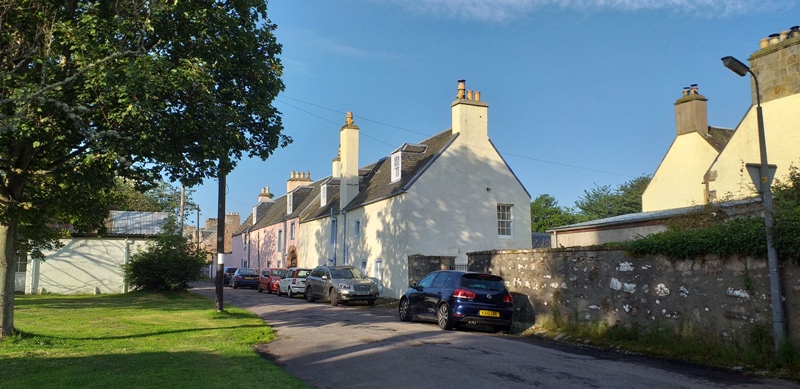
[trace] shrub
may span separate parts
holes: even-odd
[[[130,262],[123,266],[124,280],[135,290],[184,290],[188,288],[188,283],[200,279],[201,270],[205,265],[205,253],[189,245],[187,241],[180,233],[179,228],[176,224],[174,218],[170,218],[162,229],[162,233],[156,236],[155,241],[148,244],[146,249],[133,255]]]

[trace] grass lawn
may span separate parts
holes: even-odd
[[[231,387],[308,388],[305,384],[255,353],[252,345],[274,339],[274,333],[262,320],[250,312],[230,306],[224,313],[215,312],[213,301],[192,293],[164,293],[134,292],[129,294],[90,296],[15,296],[15,327],[21,334],[0,341],[0,387],[5,388],[153,388],[227,388]]]

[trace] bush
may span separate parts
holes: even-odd
[[[200,279],[201,270],[205,265],[205,253],[190,246],[185,238],[181,234],[175,221],[172,217],[166,222],[161,234],[157,235],[155,241],[148,244],[147,249],[133,255],[130,262],[123,266],[124,278],[133,290],[167,290],[174,291],[188,289],[188,283]]]

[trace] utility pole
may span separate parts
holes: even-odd
[[[218,201],[217,247],[217,255],[216,294],[216,309],[219,313],[223,311],[223,285],[225,246],[224,248],[225,228],[225,210],[226,174],[222,170],[222,165],[220,161],[219,178]]]

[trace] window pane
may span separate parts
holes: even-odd
[[[512,236],[512,205],[497,205],[497,227],[499,236]]]

